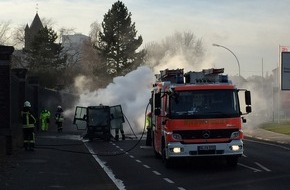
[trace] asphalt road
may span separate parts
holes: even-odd
[[[0,168],[0,190],[51,190],[55,189],[68,190],[94,190],[98,189],[103,190],[116,190],[118,189],[114,183],[110,179],[84,145],[79,134],[69,133],[65,131],[64,133],[50,132],[37,133],[36,138],[36,146],[34,151],[25,151],[24,148],[19,148],[19,150],[7,158]]]
[[[250,139],[244,141],[245,145],[244,155],[240,159],[238,166],[234,169],[227,166],[224,160],[214,159],[205,159],[183,160],[177,163],[173,169],[166,169],[161,160],[155,158],[154,154],[152,149],[143,149],[139,147],[145,145],[144,141],[130,140],[115,142],[109,142],[97,141],[85,143],[89,151],[94,154],[94,158],[98,161],[119,189],[134,190],[136,189],[141,190],[158,190],[162,189],[173,190],[185,190],[200,189],[204,190],[215,189],[213,190],[222,189],[250,189],[257,190],[290,189],[290,167],[289,163],[290,153],[289,148],[269,143],[263,143]]]
[[[260,142],[256,140],[248,138],[244,140],[245,150],[244,154],[240,159],[238,166],[234,169],[227,166],[224,160],[214,159],[204,159],[182,160],[176,163],[175,167],[170,169],[165,168],[165,167],[160,159],[156,159],[152,149],[139,148],[145,144],[145,140],[131,139],[129,138],[124,141],[114,142],[115,141],[105,142],[102,140],[95,140],[92,142],[82,141],[79,134],[71,133],[64,133],[51,132],[38,134],[36,151],[32,152],[27,152],[22,149],[8,160],[10,164],[6,164],[4,168],[0,168],[0,190],[16,190],[20,189],[29,190],[43,189],[96,190],[94,189],[109,190],[117,189],[124,190],[158,190],[162,189],[173,190],[193,190],[197,189],[208,190],[231,189],[252,190],[257,190],[290,189],[290,167],[289,163],[290,153],[289,147],[268,142]]]

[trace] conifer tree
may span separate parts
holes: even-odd
[[[58,37],[55,31],[51,28],[44,27],[44,28],[40,30],[34,38],[31,45],[31,48],[23,50],[26,54],[26,60],[28,64],[28,68],[35,71],[35,70],[56,69],[60,69],[64,67],[65,61],[66,61],[65,56],[62,55],[61,52],[63,48],[61,44],[54,41],[56,41]]]
[[[65,68],[66,60],[66,56],[62,54],[63,45],[55,42],[58,37],[55,31],[51,28],[45,27],[39,31],[34,38],[29,49],[24,49],[25,56],[25,60],[27,64],[28,72],[30,75],[34,75],[39,77],[39,81],[41,85],[48,87],[55,87],[59,81],[59,75]]]
[[[96,47],[98,51],[103,58],[103,63],[105,63],[106,69],[106,73],[112,77],[117,76],[122,76],[135,69],[140,65],[142,65],[145,54],[145,50],[137,51],[143,41],[142,36],[136,37],[137,31],[135,28],[135,23],[132,23],[131,18],[131,14],[126,7],[121,1],[117,1],[117,2],[113,4],[111,9],[104,15],[104,19],[102,23],[102,31],[99,32],[99,37],[97,42]]]

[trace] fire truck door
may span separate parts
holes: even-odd
[[[87,107],[83,107],[77,106],[75,110],[74,121],[73,119],[73,124],[75,124],[78,130],[85,130],[87,127]]]
[[[111,128],[114,129],[119,129],[125,121],[124,119],[124,115],[123,114],[121,105],[114,105],[116,106],[112,106],[110,107],[111,121]]]

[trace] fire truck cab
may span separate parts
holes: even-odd
[[[173,160],[179,158],[208,156],[215,157],[225,157],[229,166],[236,166],[238,162],[238,158],[243,154],[243,138],[242,123],[247,121],[241,116],[251,112],[251,102],[250,91],[242,89],[237,89],[228,79],[228,75],[223,75],[224,69],[208,69],[197,72],[192,71],[184,74],[183,69],[171,70],[161,70],[156,76],[156,83],[153,85],[151,107],[152,116],[153,138],[153,146],[154,152],[157,157],[161,157],[167,168],[173,164]],[[245,96],[245,113],[241,112],[240,107],[239,92],[244,90]]]

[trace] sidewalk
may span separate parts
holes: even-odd
[[[244,135],[247,137],[253,138],[265,141],[267,141],[284,145],[289,145],[290,147],[290,136],[288,135],[281,134],[277,133],[262,129],[263,128],[255,128],[251,129],[247,128],[244,128]]]
[[[80,139],[80,135],[78,134],[65,132],[61,133],[53,132],[42,132],[37,135],[35,151],[25,151],[24,148],[19,148],[16,153],[10,156],[7,156],[8,159],[2,163],[2,167],[0,167],[0,190],[17,190],[21,189],[26,190],[54,189],[73,190],[91,190],[95,189],[110,190],[116,190],[118,189],[101,167],[94,159]]]

